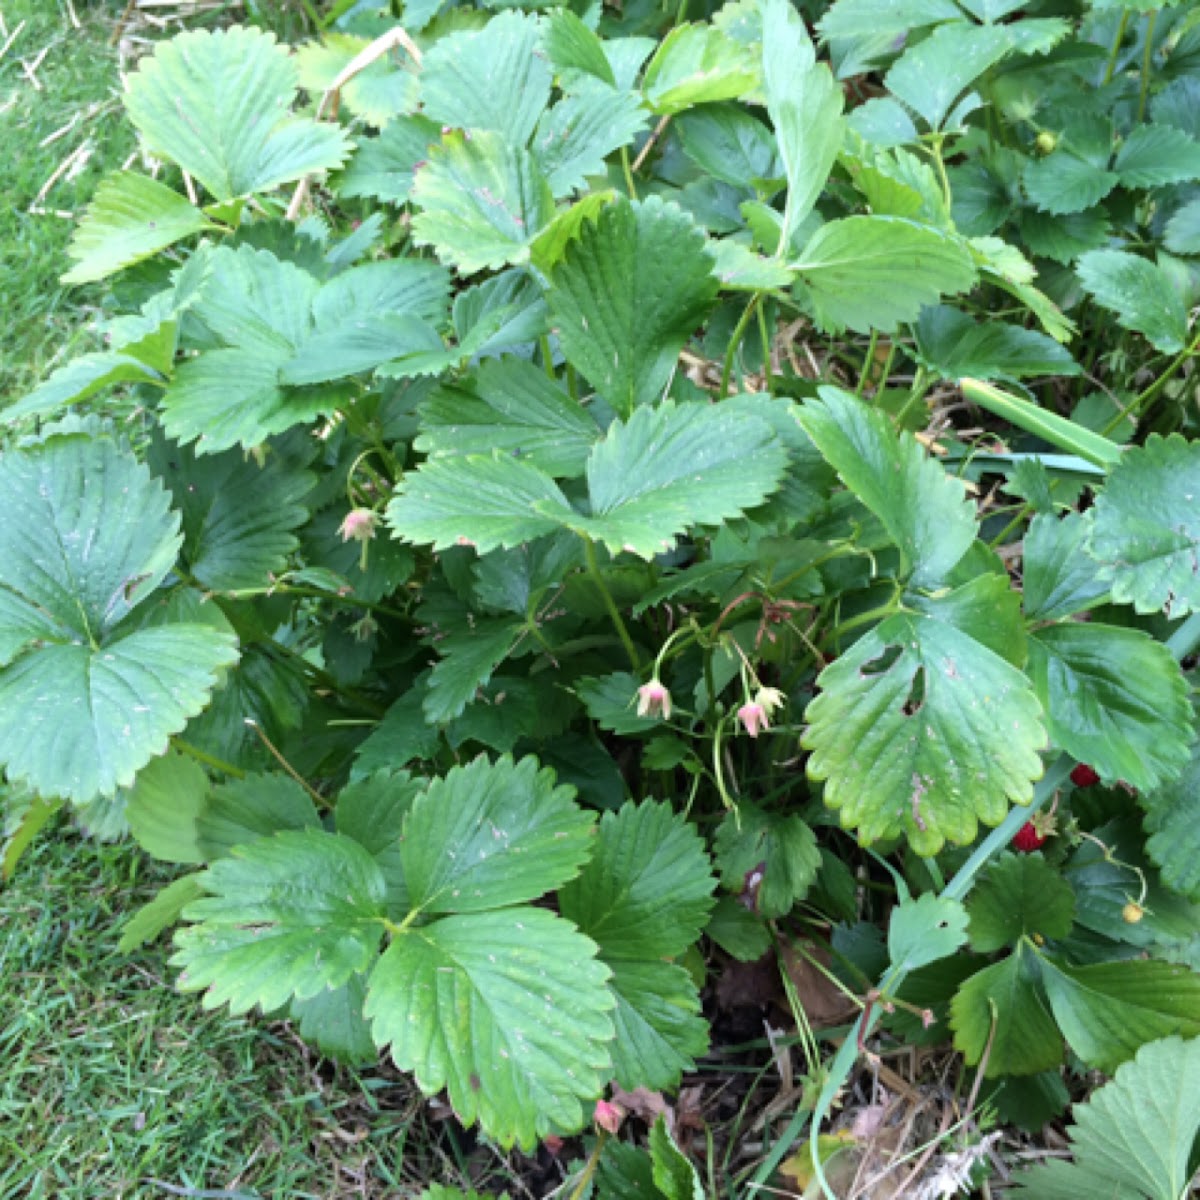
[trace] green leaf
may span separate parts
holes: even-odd
[[[383,769],[394,769],[406,766],[414,760],[432,758],[440,745],[439,730],[425,723],[422,706],[422,690],[414,688],[404,694],[390,706],[380,723],[359,748],[352,773],[352,779],[371,774]]]
[[[1200,143],[1182,131],[1169,125],[1146,124],[1134,129],[1118,150],[1113,167],[1125,188],[1152,188],[1200,179]]]
[[[438,40],[426,56],[421,69],[421,96],[424,115],[444,126],[467,130],[489,130],[503,135],[503,141],[513,146],[525,146],[550,98],[552,69],[539,51],[540,31],[537,17],[510,10],[493,18],[483,30],[455,32]]]
[[[604,814],[592,857],[578,877],[560,890],[560,912],[600,945],[602,958],[655,960],[678,958],[698,939],[712,905],[711,895],[715,885],[703,846],[693,827],[667,805],[647,801],[640,805],[627,804],[617,813]]]
[[[161,373],[131,355],[113,352],[96,352],[82,355],[56,369],[47,380],[26,396],[0,410],[0,417],[7,425],[32,416],[49,416],[65,405],[81,401],[108,387],[121,383],[148,383],[162,387],[166,381]]]
[[[604,175],[606,158],[618,149],[628,145],[647,126],[648,118],[636,93],[619,91],[597,84],[561,100],[544,114],[538,124],[531,147],[556,197],[569,195],[584,186],[588,176]]]
[[[1169,1038],[1141,1047],[1134,1060],[1119,1067],[1113,1080],[1092,1093],[1087,1103],[1076,1105],[1072,1111],[1073,1125],[1067,1128],[1075,1161],[1049,1160],[1015,1176],[1018,1193],[1042,1200],[1075,1200],[1079,1197],[1110,1195],[1139,1200],[1183,1200],[1191,1180],[1194,1146],[1200,1123],[1200,1041]]]
[[[819,28],[823,39],[829,41],[858,39],[868,32],[882,36],[898,36],[912,30],[949,21],[963,21],[963,12],[950,0],[836,0],[821,17]]]
[[[1182,350],[1188,339],[1188,315],[1186,306],[1162,269],[1147,259],[1123,251],[1102,249],[1089,252],[1078,260],[1077,273],[1084,288],[1100,306],[1113,312],[1122,327],[1144,335],[1157,350],[1172,354]]]
[[[1026,210],[1020,214],[1018,224],[1022,241],[1030,254],[1064,264],[1071,264],[1080,254],[1104,245],[1110,236],[1109,220],[1103,207],[1058,216]]]
[[[703,1186],[695,1169],[676,1144],[667,1128],[665,1116],[659,1115],[650,1132],[649,1143],[654,1183],[666,1200],[704,1200],[705,1194]]]
[[[360,138],[354,155],[337,180],[336,190],[342,198],[372,198],[395,205],[405,204],[412,188],[416,171],[427,158],[431,147],[441,141],[441,128],[437,123],[417,114],[399,117],[388,123],[378,137]]]
[[[638,716],[636,711],[638,698],[639,679],[629,673],[620,672],[600,677],[586,677],[575,682],[575,691],[591,718],[604,729],[624,736],[654,729],[660,722],[659,718]]]
[[[1075,1053],[1090,1067],[1109,1072],[1135,1055],[1145,1043],[1177,1033],[1189,1038],[1200,1034],[1200,976],[1184,967],[1156,960],[1140,959],[1075,967],[1043,959],[1043,980],[1055,1018]]]
[[[807,401],[798,414],[800,424],[849,489],[878,517],[903,555],[905,573],[911,572],[914,585],[933,585],[942,583],[976,538],[977,519],[962,484],[928,456],[911,434],[897,435],[887,415],[835,387],[819,387],[819,399]]]
[[[171,445],[160,438],[153,441],[148,463],[170,490],[182,517],[184,540],[181,556],[193,579],[215,591],[264,588],[283,570],[299,543],[293,532],[308,521],[309,513],[303,502],[316,482],[313,475],[294,466],[279,454],[270,454],[264,466],[236,451],[198,458],[190,447]]]
[[[1139,790],[1149,790],[1175,777],[1189,760],[1188,748],[1194,737],[1186,680],[1170,651],[1144,631],[1097,624],[1065,623],[1034,631],[1030,639],[1029,675],[1045,711],[1047,728],[1053,741],[1078,761],[1090,764],[1107,781],[1123,780]]]
[[[1026,625],[1021,610],[1021,596],[1012,589],[1008,575],[988,571],[951,590],[942,589],[932,595],[911,592],[906,594],[905,603],[917,611],[954,626],[1017,668],[1025,666],[1028,645]],[[974,570],[970,551],[955,571]],[[987,552],[982,542],[975,542],[976,559]]]
[[[1070,376],[1079,374],[1080,368],[1066,349],[1044,334],[993,320],[983,323],[972,320],[968,315],[946,306],[929,306],[921,311],[916,331],[919,353],[924,365],[946,378],[956,380],[964,376],[1017,379],[1040,375]]]
[[[408,473],[387,509],[387,521],[397,536],[415,544],[430,543],[437,549],[468,545],[483,554],[500,547],[513,547],[555,531],[574,514],[565,497],[551,478],[527,463],[513,459],[469,455],[425,462],[418,471]]]
[[[800,261],[790,264],[800,275],[803,291],[822,327],[835,332],[847,327],[858,332],[894,332],[899,324],[915,321],[924,305],[936,302],[942,296],[965,292],[975,284],[977,272],[970,253],[959,240],[930,227],[893,217],[855,216],[829,222],[821,227],[805,247]]]
[[[415,799],[425,787],[425,780],[411,777],[405,772],[385,769],[351,783],[339,794],[335,814],[336,832],[354,839],[376,859],[384,875],[387,891],[386,907],[389,918],[400,922],[412,909],[404,872],[401,850],[405,819]]]
[[[1023,173],[1023,183],[1030,200],[1042,211],[1055,216],[1086,213],[1106,197],[1119,183],[1119,175],[1064,148],[1043,159],[1035,159],[1028,162]]]
[[[723,239],[709,244],[714,261],[714,271],[723,288],[730,290],[757,291],[785,288],[792,284],[795,278],[794,272],[773,259],[767,259],[754,253],[743,243],[729,239]]]
[[[1167,223],[1164,232],[1164,244],[1169,251],[1176,254],[1191,255],[1200,254],[1200,198],[1192,200],[1175,211]]]
[[[68,248],[68,255],[76,263],[63,278],[64,283],[76,284],[96,281],[152,256],[184,238],[208,228],[210,223],[203,213],[169,187],[147,176],[121,171],[108,176],[98,187],[93,199]]]
[[[1145,812],[1144,821],[1146,832],[1151,835],[1145,843],[1146,854],[1160,867],[1163,882],[1176,892],[1194,902],[1200,902],[1200,745],[1194,744],[1190,760],[1178,778],[1155,789],[1139,794],[1139,803]]]
[[[765,923],[754,915],[735,897],[723,894],[718,900],[705,931],[706,935],[731,957],[743,962],[752,962],[763,956],[771,947],[771,935]]]
[[[347,1064],[360,1066],[374,1063],[379,1056],[368,1025],[362,1013],[366,994],[366,984],[364,975],[355,975],[340,987],[325,990],[305,999],[292,999],[291,1018],[298,1022],[300,1036],[318,1048],[325,1056]]]
[[[1097,564],[1086,552],[1086,544],[1092,533],[1091,519],[1076,512],[1060,518],[1043,513],[1033,517],[1024,540],[1023,571],[1024,604],[1027,617],[1034,621],[1060,620],[1086,610],[1108,595],[1108,585],[1100,579]]]
[[[236,847],[284,831],[298,831],[321,828],[320,817],[311,798],[299,784],[283,774],[250,774],[240,779],[233,779],[214,789],[196,820],[196,830],[202,856],[209,860],[227,855]]]
[[[906,50],[888,72],[884,82],[889,92],[923,117],[932,130],[940,129],[956,100],[974,81],[1009,52],[1011,45],[1009,32],[1001,27],[969,25],[960,21],[941,25],[928,37]]]
[[[429,324],[417,317],[391,312],[376,312],[366,316],[352,318],[344,324],[327,330],[318,330],[281,369],[280,378],[284,384],[299,386],[326,383],[375,369],[385,363],[431,352],[441,354],[444,350],[443,340]]]
[[[622,416],[628,417],[637,406],[659,400],[674,373],[679,353],[691,334],[706,318],[718,288],[703,234],[681,210],[654,197],[636,204],[623,199],[603,210],[594,224],[586,226],[551,276],[550,309],[566,357]]]
[[[210,787],[209,778],[198,763],[173,750],[147,765],[138,775],[127,796],[126,813],[132,835],[145,851],[161,861],[194,864],[206,861],[199,844],[196,822],[203,809]]]
[[[207,1009],[227,1003],[235,1015],[258,1005],[266,1013],[295,997],[306,999],[340,986],[374,962],[383,932],[384,879],[376,861],[355,840],[318,830],[286,831],[234,849],[231,856],[217,861],[199,877],[207,896],[188,906],[183,915],[193,924],[178,933],[172,964],[182,969],[177,986],[184,991],[207,990],[202,1002]]]
[[[924,616],[896,615],[869,632],[820,675],[821,692],[806,710],[809,727],[801,743],[813,752],[807,767],[811,778],[825,781],[825,801],[864,842],[906,834],[915,851],[926,856],[939,852],[946,840],[965,845],[976,837],[979,821],[995,826],[1006,815],[1010,803],[1028,803],[1044,767],[1038,753],[1045,743],[1040,706],[1024,675],[994,653],[951,626]]]
[[[416,448],[432,458],[466,454],[490,454],[494,449],[530,464],[552,476],[570,478],[582,474],[589,452],[601,435],[593,415],[531,363],[517,358],[487,359],[462,383],[445,385],[421,406],[421,432],[415,443]]]
[[[550,11],[543,19],[543,47],[557,73],[572,77],[580,74],[594,77],[611,86],[616,87],[615,75],[606,55],[604,43],[573,11],[561,8]]]
[[[168,928],[178,922],[184,909],[204,895],[200,882],[200,873],[194,873],[177,879],[159,891],[151,901],[137,910],[122,927],[122,935],[117,947],[121,954],[129,954],[153,941]]]
[[[539,768],[531,756],[516,763],[507,755],[493,764],[482,757],[435,780],[414,803],[405,825],[405,839],[401,852],[412,905],[423,913],[477,913],[487,909],[532,901],[574,877],[590,852],[593,829],[591,817],[573,803],[574,788],[556,786],[554,771]]]
[[[786,172],[776,141],[770,129],[741,106],[733,104],[713,104],[700,107],[680,115],[674,122],[684,153],[705,173],[734,187],[758,186],[770,183],[773,191]]]
[[[695,525],[719,525],[764,501],[777,487],[789,459],[768,422],[755,414],[754,406],[665,404],[638,409],[626,423],[614,422],[589,457],[587,475],[592,517],[563,520],[579,531],[606,543],[613,555],[625,550],[649,559],[672,547],[675,537]]]
[[[697,24],[682,24],[672,29],[662,41],[646,69],[642,86],[645,98],[652,111],[660,115],[674,115],[697,104],[710,103],[739,97],[754,89],[759,84],[759,71],[749,48],[729,38],[712,26]]]
[[[261,193],[314,172],[339,166],[348,153],[348,141],[338,125],[288,116],[297,88],[297,70],[286,49],[276,46],[274,37],[251,27],[233,27],[220,32],[191,31],[159,44],[126,81],[125,104],[131,119],[152,152],[180,166],[220,201],[252,193]]]
[[[544,1133],[577,1131],[586,1120],[581,1100],[590,1104],[601,1090],[608,1065],[612,996],[605,984],[610,972],[594,958],[595,946],[566,921],[543,909],[518,908],[447,917],[397,935],[372,974],[365,1008],[377,1045],[388,1046],[398,1067],[413,1072],[419,1087],[428,1095],[447,1089],[456,1114],[468,1126],[478,1120],[487,1133],[505,1147],[517,1142],[528,1151]]]
[[[354,72],[338,89],[340,108],[362,117],[370,126],[383,127],[399,116],[415,109],[420,85],[416,72],[398,64],[394,55],[386,55]],[[308,42],[298,48],[295,55],[301,86],[318,98],[331,89],[339,77],[371,44],[369,39],[342,33],[326,33],[321,41]]]
[[[445,132],[440,144],[430,150],[427,161],[417,174],[411,197],[420,210],[411,223],[415,243],[432,246],[440,259],[456,267],[463,276],[529,260],[531,240],[553,216],[552,190],[530,152],[496,132]]]
[[[122,623],[162,582],[175,563],[179,546],[178,517],[169,510],[166,492],[135,459],[107,441],[59,438],[29,452],[9,451],[0,466],[0,620],[0,758],[11,780],[24,780],[42,796],[69,798],[81,803],[132,784],[136,772],[167,749],[167,740],[206,705],[218,671],[237,660],[233,639],[206,626],[176,623],[138,630]]]
[[[793,234],[812,211],[830,173],[845,136],[842,89],[826,64],[816,64],[814,51],[800,15],[787,0],[766,0],[763,6],[762,69],[767,108],[774,126],[788,183],[788,194],[779,244],[781,248],[789,247]]]
[[[780,918],[789,914],[795,904],[805,896],[817,877],[821,862],[815,836],[809,826],[795,814],[774,814],[748,804],[742,804],[722,821],[715,838],[715,850],[724,885],[729,891],[743,898],[751,910],[767,918]]]
[[[1193,500],[1200,492],[1200,443],[1189,442],[1176,434],[1166,438],[1151,433],[1144,445],[1127,449],[1096,501],[1090,552],[1100,562],[1101,578],[1111,583],[1113,601],[1131,605],[1140,613],[1164,611],[1171,617],[1183,616],[1200,606],[1200,566],[1196,555],[1200,547],[1200,517]]]
[[[1071,887],[1056,869],[1047,864],[1042,855],[1005,853],[994,862],[983,879],[974,889],[968,902],[970,944],[975,952],[985,954],[1013,945],[1023,937],[1037,935],[1044,939],[1062,939],[1070,933],[1074,921],[1075,899]]]
[[[431,672],[423,704],[424,719],[437,726],[454,719],[474,700],[479,689],[487,684],[493,673],[515,647],[525,627],[505,619],[495,620],[476,620],[470,627],[454,630],[438,639],[437,646],[440,657]]]
[[[972,975],[957,991],[951,1005],[951,1026],[954,1032],[954,1044],[970,1066],[979,1066],[987,1050],[985,1077],[1034,1075],[1060,1066],[1064,1054],[1062,1037],[1036,983],[1036,965],[1022,944],[1012,955]]]
[[[896,969],[906,973],[953,955],[967,940],[968,915],[961,902],[927,893],[914,899],[906,899],[892,910],[888,931],[888,951],[891,962]]]
[[[14,797],[11,790],[0,810],[5,820],[0,826],[0,882],[6,882],[12,877],[21,858],[40,833],[50,822],[62,807],[62,802],[57,800],[49,801],[24,793]]]

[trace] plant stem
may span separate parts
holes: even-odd
[[[557,382],[554,370],[552,352],[548,335],[543,335],[539,340],[540,349],[543,362],[543,368],[548,379],[553,382]]]
[[[296,771],[274,744],[256,720],[245,717],[244,724],[254,731],[269,752],[273,756],[283,769],[310,797],[319,808],[331,809],[333,806],[330,800],[319,793]]]
[[[1200,349],[1200,332],[1191,343],[1172,360],[1158,377],[1126,407],[1122,409],[1109,421],[1101,432],[1106,437],[1110,434],[1127,418],[1135,418],[1158,397],[1174,373],[1186,360]]]
[[[242,779],[246,777],[246,771],[234,765],[224,761],[180,738],[175,737],[171,739],[171,745],[177,750],[193,758],[197,761],[236,779]]]
[[[1146,26],[1137,115],[1137,120],[1140,124],[1144,118],[1147,101],[1152,60],[1153,37],[1158,14],[1158,10],[1153,10],[1148,14]]]
[[[594,542],[589,537],[584,537],[584,545],[588,572],[600,593],[607,610],[628,657],[632,668],[635,674],[640,671],[641,664],[640,659],[627,627],[617,607],[600,569]]]
[[[352,594],[343,595],[314,588],[284,584],[277,584],[269,587],[231,590],[218,593],[218,595],[234,599],[252,598],[256,596],[280,593],[297,596],[322,599],[379,613],[399,620],[410,621],[409,615],[401,610],[385,605],[365,600]]]
[[[609,1136],[606,1130],[600,1129],[595,1143],[580,1177],[570,1196],[570,1200],[581,1200],[587,1193],[589,1185],[597,1169],[603,1148]]]
[[[772,369],[772,340],[768,328],[765,310],[765,306],[760,304],[757,310],[757,317],[762,345],[764,382],[765,390],[769,395],[772,391],[774,383]]]
[[[1122,13],[1110,52],[1101,86],[1107,86],[1112,80],[1132,9],[1126,8]]]
[[[636,201],[638,197],[632,173],[627,147],[622,147],[620,152],[622,167],[628,193],[630,199]]]
[[[723,399],[727,397],[734,361],[739,347],[747,328],[762,297],[762,293],[755,293],[738,322],[733,331],[724,361],[718,398]]]
[[[909,396],[893,420],[898,428],[903,429],[903,423],[909,412],[917,401],[923,395],[926,377],[924,368],[918,367],[914,375]]]
[[[878,331],[873,329],[871,333],[868,347],[860,373],[858,382],[855,391],[855,395],[861,397],[871,377],[878,339]]]

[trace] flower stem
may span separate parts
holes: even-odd
[[[723,366],[719,392],[719,399],[723,399],[729,394],[729,384],[737,351],[756,309],[761,301],[762,293],[756,293],[747,306],[732,333]]]
[[[600,593],[607,610],[628,657],[635,675],[640,670],[641,662],[627,627],[600,570],[594,542],[585,536],[584,541],[586,560],[588,572]]]
[[[1158,10],[1152,10],[1147,18],[1141,75],[1138,106],[1136,119],[1140,123],[1144,118],[1148,94],[1152,61],[1153,39],[1158,14]]]
[[[1126,8],[1122,13],[1111,48],[1101,86],[1107,86],[1112,80],[1132,9]]]
[[[171,745],[178,751],[213,769],[221,772],[235,779],[244,779],[247,773],[242,769],[215,756],[175,736],[171,741]]]
[[[1127,406],[1119,411],[1106,425],[1101,432],[1106,438],[1127,418],[1135,418],[1157,398],[1178,368],[1200,348],[1200,332],[1191,343],[1173,359],[1156,379]]]

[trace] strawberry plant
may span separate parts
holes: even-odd
[[[6,409],[0,476],[0,742],[8,831],[4,872],[63,807],[97,836],[124,836],[182,873],[125,926],[128,948],[172,932],[177,984],[211,1006],[287,1017],[325,1055],[362,1064],[383,1054],[503,1148],[600,1128],[579,1181],[611,1196],[703,1191],[666,1125],[654,1122],[647,1153],[621,1141],[608,1089],[673,1091],[710,1049],[706,973],[817,941],[859,1016],[830,1062],[793,1004],[810,1072],[804,1105],[737,1185],[764,1184],[807,1127],[822,1188],[821,1123],[869,1037],[952,1044],[981,1082],[1025,1085],[1064,1109],[1064,1069],[1118,1072],[1079,1121],[1079,1179],[1100,1170],[1102,1131],[1161,1068],[1159,1040],[1200,1035],[1200,885],[1193,657],[1200,642],[1200,455],[1190,403],[1198,130],[1190,113],[1198,23],[1181,7],[1143,21],[1124,6],[838,2],[816,13],[829,62],[788,0],[740,0],[685,21],[644,5],[522,11],[405,4],[399,33],[386,4],[340,5],[321,36],[291,51],[253,27],[181,34],[128,76],[124,105],[153,165],[106,179],[74,238],[69,282],[110,280],[107,348],[67,363]],[[1186,1148],[1162,1165],[1177,1196]]]

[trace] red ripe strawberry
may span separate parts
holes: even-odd
[[[1092,767],[1084,764],[1079,764],[1071,771],[1070,778],[1075,786],[1083,788],[1093,786],[1100,782],[1100,777]]]
[[[1031,853],[1039,849],[1044,845],[1046,838],[1040,833],[1032,822],[1026,822],[1014,837],[1011,844],[1014,850],[1021,853]]]

